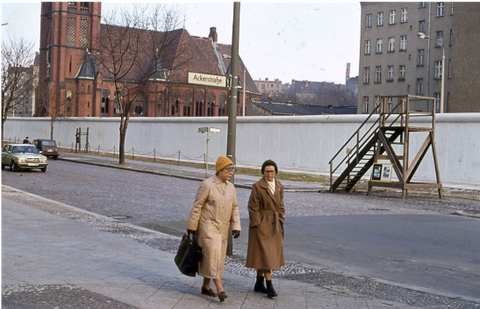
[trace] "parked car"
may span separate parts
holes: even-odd
[[[55,140],[47,139],[36,139],[32,142],[37,148],[40,153],[46,156],[53,157],[54,159],[58,159],[59,153]]]
[[[48,163],[48,158],[45,156],[39,153],[37,147],[31,144],[6,144],[2,150],[1,158],[1,162],[2,170],[7,166],[9,166],[11,171],[15,172],[21,169],[39,169],[43,172],[46,172]]]

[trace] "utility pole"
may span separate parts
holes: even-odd
[[[237,88],[238,84],[239,44],[239,30],[240,8],[240,2],[234,2],[233,27],[232,43],[231,56],[230,71],[232,78],[230,87],[230,100],[228,106],[228,124],[227,147],[227,155],[235,165],[236,124],[238,90]],[[230,227],[227,249],[227,255],[233,255],[233,243],[231,229]],[[234,174],[230,181],[234,184]]]

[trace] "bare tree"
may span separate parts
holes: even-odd
[[[2,73],[2,90],[1,94],[2,106],[2,142],[4,137],[4,125],[7,119],[9,112],[14,112],[16,107],[23,103],[26,99],[31,98],[34,87],[34,83],[35,77],[33,73],[32,66],[34,62],[34,44],[22,38],[18,39],[10,39],[2,42],[2,63],[1,67]]]
[[[41,112],[40,114],[45,116],[50,117],[50,139],[54,139],[54,124],[56,120],[70,116],[67,112],[67,105],[69,105],[69,101],[72,102],[76,100],[78,96],[78,90],[75,91],[75,93],[71,93],[69,97],[62,97],[57,100],[57,96],[61,93],[61,89],[59,84],[57,84],[56,89],[49,89],[46,87],[43,88],[43,92],[36,95],[41,95],[42,97],[40,108]],[[60,102],[53,106],[48,106],[53,102]]]
[[[116,105],[116,113],[120,116],[119,137],[119,164],[125,164],[125,142],[130,117],[133,113],[137,103],[149,97],[153,90],[152,84],[160,79],[166,81],[174,65],[175,52],[172,53],[172,46],[178,42],[178,36],[173,35],[174,30],[178,25],[178,14],[173,10],[168,9],[163,5],[157,4],[152,7],[148,5],[136,7],[135,11],[115,11],[103,16],[104,27],[99,44],[100,53],[94,52],[98,62],[103,68],[103,81],[110,81],[114,86],[114,101]],[[180,59],[175,65],[180,65],[186,61]]]

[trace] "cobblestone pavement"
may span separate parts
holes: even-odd
[[[410,193],[406,200],[401,199],[398,192],[376,190],[372,196],[366,196],[364,191],[360,190],[351,194],[333,194],[319,193],[324,187],[319,188],[318,184],[287,182],[283,181],[289,193],[286,197],[286,201],[289,205],[286,216],[297,216],[390,213],[437,213],[462,215],[480,217],[480,208],[479,191],[475,188],[462,189],[445,187],[445,199],[440,199],[433,193]],[[412,290],[408,288],[375,281],[368,278],[356,278],[310,268],[294,263],[288,263],[276,276],[280,278],[313,284],[319,287],[332,291],[370,297],[427,308],[480,308],[480,303],[432,293]],[[120,302],[106,298],[101,295],[66,285],[47,285],[43,286],[2,286],[2,304],[7,308],[53,308],[39,303],[48,299],[52,305],[57,302],[62,305],[62,299],[57,299],[58,295],[74,295],[76,299],[85,299],[81,308],[89,308],[88,300],[92,301],[93,308],[135,308]],[[46,207],[43,203],[33,203],[38,209],[73,219],[78,222],[90,225],[100,230],[119,234],[164,251],[174,253],[178,247],[179,239],[174,237],[160,237],[156,234],[128,224],[128,218],[120,218],[104,221],[97,217],[71,210],[51,206]],[[227,259],[226,270],[239,276],[254,277],[254,273],[244,267],[245,252],[234,251],[234,255]],[[150,163],[130,162],[125,168],[147,170],[151,173],[169,173],[168,167],[152,169]],[[173,175],[177,178],[202,180],[204,171],[186,168],[180,170],[183,175]],[[248,188],[256,178],[237,175],[236,183],[239,188]],[[163,220],[186,220],[185,211],[182,209]],[[102,165],[116,165],[111,161],[87,157],[87,159]],[[322,196],[326,199],[320,198],[321,207],[311,205],[312,196]],[[22,298],[27,297],[31,303],[20,302]],[[60,308],[79,308],[73,303],[70,307],[64,306]],[[244,219],[247,215],[244,211],[241,215]],[[78,160],[73,155],[69,160]],[[171,173],[178,173],[178,167]],[[350,207],[355,200],[355,208]]]

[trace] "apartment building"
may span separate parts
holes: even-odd
[[[359,74],[358,113],[371,113],[380,102],[381,96],[394,96],[412,94],[432,97],[436,98],[436,111],[440,113],[441,105],[441,86],[444,81],[444,101],[443,112],[450,111],[450,92],[452,59],[453,23],[454,7],[461,3],[445,2],[362,2],[361,7],[361,40]],[[442,78],[442,56],[445,57],[444,78]],[[391,107],[397,103],[390,99],[387,106]],[[431,111],[434,106],[425,106],[421,108]],[[426,37],[422,39],[417,33],[424,33]]]

